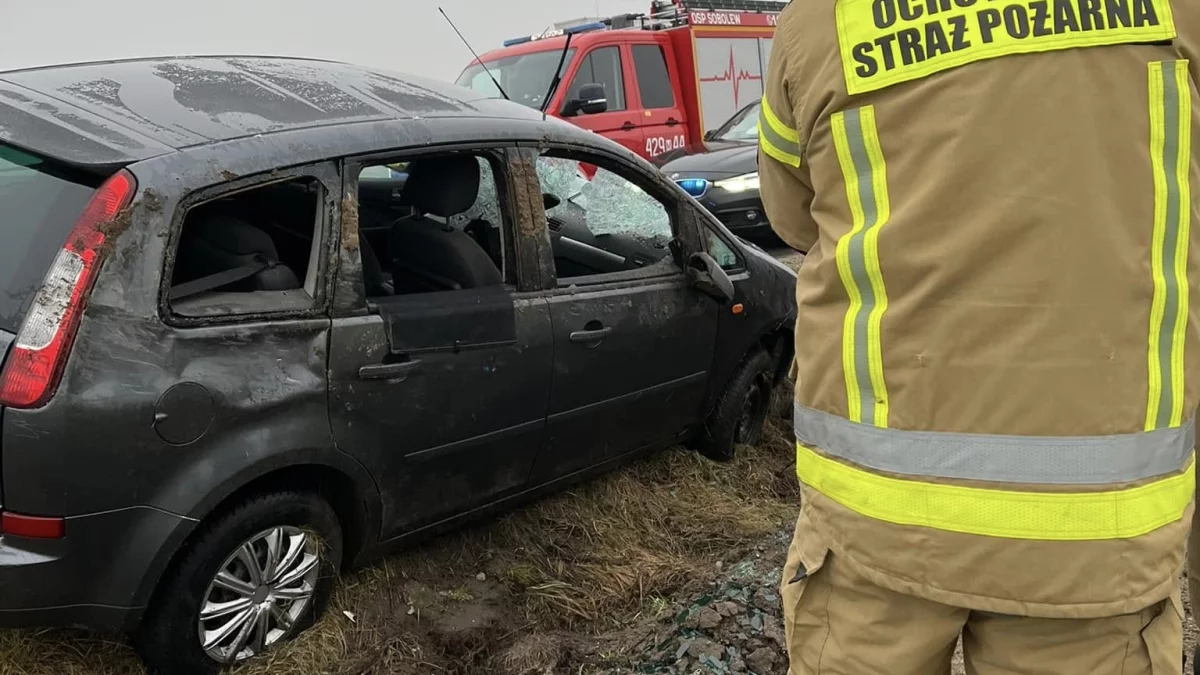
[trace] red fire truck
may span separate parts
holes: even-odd
[[[616,141],[652,161],[665,154],[700,147],[706,134],[760,96],[778,14],[787,4],[786,0],[654,0],[649,14],[631,14],[574,24],[506,41],[503,48],[484,53],[461,73],[457,84],[510,99],[557,116]],[[598,101],[596,84],[603,87],[604,104]]]

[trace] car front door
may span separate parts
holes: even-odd
[[[677,439],[700,419],[714,347],[719,304],[690,285],[679,258],[683,250],[678,241],[688,238],[681,228],[693,226],[676,197],[654,179],[620,162],[563,148],[536,152],[537,171],[543,192],[559,202],[546,212],[553,256],[554,281],[548,297],[555,349],[548,422],[548,447],[536,465],[531,482],[538,483],[592,467],[649,446]],[[598,167],[590,178],[577,168],[581,162]]]
[[[623,55],[623,47],[619,44],[597,46],[582,56],[570,81],[566,101],[577,99],[581,88],[588,84],[599,84],[604,86],[608,106],[606,112],[591,114],[578,114],[569,118],[572,123],[606,137],[619,143],[636,153],[645,154],[643,133],[639,117],[642,113],[637,108],[636,92],[629,86],[626,65],[627,57]]]
[[[372,469],[383,497],[384,539],[442,521],[523,490],[544,437],[553,344],[548,307],[542,291],[524,292],[516,287],[514,230],[507,194],[510,185],[503,150],[470,150],[347,163],[343,214],[358,231],[343,229],[340,266],[330,349],[330,416],[337,445]],[[397,198],[413,207],[413,213],[392,222],[388,209],[357,210],[360,168],[397,161],[408,161],[405,188]],[[474,205],[452,194],[477,179],[479,186]]]

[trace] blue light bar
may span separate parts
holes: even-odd
[[[596,30],[602,30],[607,27],[605,23],[599,22],[593,22],[591,23],[578,25],[567,28],[564,32],[568,34],[576,34]]]
[[[556,29],[550,30],[537,34],[509,39],[503,42],[503,47],[509,47],[533,41],[548,39],[565,35],[572,35],[580,33],[606,29],[609,26],[603,22],[591,22],[593,23],[582,24],[563,29]]]
[[[697,198],[702,196],[706,193],[709,186],[709,181],[705,179],[695,178],[690,178],[686,179],[681,179],[676,181],[681,188],[690,195]]]

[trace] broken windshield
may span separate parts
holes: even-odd
[[[555,68],[562,56],[560,49],[509,56],[486,62],[487,68],[500,84],[512,101],[540,110],[551,83]],[[502,97],[483,65],[476,63],[466,68],[455,83],[492,97]],[[565,72],[575,53],[575,49],[569,49],[560,74]]]

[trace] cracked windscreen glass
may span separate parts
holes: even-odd
[[[670,215],[662,203],[635,184],[606,169],[584,165],[576,160],[556,157],[544,156],[539,158],[537,168],[543,191],[556,197],[560,203],[546,213],[551,218],[567,216],[580,219],[592,235],[620,234],[633,237],[655,248],[665,249],[673,237]]]

